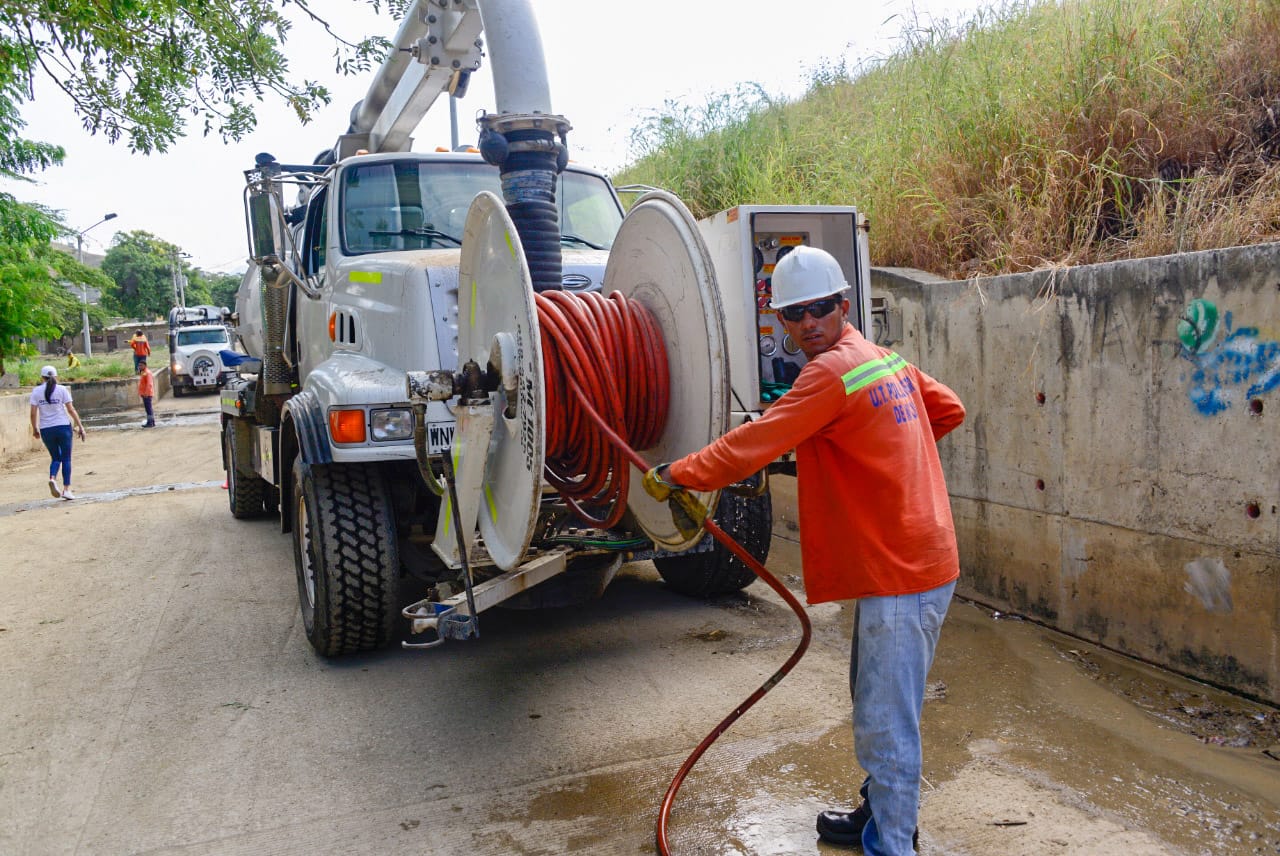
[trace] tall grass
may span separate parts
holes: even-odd
[[[819,68],[805,96],[793,103],[769,98],[759,86],[710,99],[700,110],[669,103],[633,132],[634,162],[618,180],[659,185],[675,191],[699,215],[743,203],[855,203],[871,216],[874,263],[915,267],[953,276],[988,274],[1280,240],[1280,0],[1065,0],[1058,2],[1016,2],[986,9],[963,23],[904,28],[897,53],[853,69],[836,59]]]

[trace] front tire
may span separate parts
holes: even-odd
[[[663,580],[675,591],[693,597],[705,598],[734,593],[748,587],[756,578],[755,573],[740,559],[716,541],[711,551],[655,558],[654,563]],[[724,531],[743,546],[749,554],[762,563],[766,560],[771,544],[772,512],[770,491],[766,490],[761,496],[745,497],[722,491],[714,518]]]
[[[394,640],[399,614],[400,565],[390,496],[381,473],[369,466],[337,464],[309,465],[298,458],[293,466],[293,542],[300,604],[307,638],[318,654],[329,657],[380,649]]]

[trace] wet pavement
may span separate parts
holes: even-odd
[[[78,493],[74,502],[78,505],[83,505],[118,501],[129,497],[184,490],[221,488],[222,483],[219,479],[210,481],[169,484],[151,485],[92,493]],[[47,497],[43,499],[0,505],[0,518],[29,511],[46,508],[63,508],[63,500]]]
[[[656,811],[671,777],[698,741],[788,656],[798,635],[794,615],[758,583],[741,596],[703,603],[668,592],[649,563],[627,564],[602,598],[577,609],[485,612],[480,639],[423,652],[393,650],[328,662],[312,653],[300,629],[290,542],[273,520],[234,521],[222,485],[215,399],[161,399],[161,428],[129,431],[128,413],[90,423],[90,440],[75,447],[78,501],[48,500],[40,454],[0,467],[0,591],[0,853],[47,854],[624,854],[653,854]],[[957,600],[944,627],[923,721],[921,853],[996,856],[1060,854],[1280,854],[1280,770],[1277,711],[1115,655],[1025,621]],[[675,855],[851,853],[816,842],[815,813],[852,799],[859,781],[848,720],[847,666],[851,613],[846,605],[811,606],[814,644],[794,671],[716,743],[689,776],[675,803],[669,835]],[[782,528],[769,565],[794,591],[799,586],[798,548]],[[785,507],[790,485],[780,478],[775,499]]]
[[[213,396],[211,409],[207,400],[202,407],[185,397],[182,403],[163,408],[155,406],[156,428],[168,428],[220,424],[220,415],[217,409],[217,397]],[[84,414],[82,420],[88,430],[110,431],[142,429],[145,417],[140,411],[132,409],[121,409],[91,414]]]

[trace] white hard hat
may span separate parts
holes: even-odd
[[[830,254],[823,250],[805,245],[799,245],[777,262],[772,273],[772,291],[771,308],[778,309],[795,304],[807,302],[845,291],[848,287],[838,261]]]
[[[40,375],[43,378],[57,377],[57,369],[51,365],[46,365],[42,367]]]

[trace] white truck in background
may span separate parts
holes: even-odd
[[[459,359],[459,335],[474,324],[476,281],[459,281],[466,252],[503,260],[514,244],[476,249],[467,214],[481,195],[504,203],[533,289],[602,290],[609,268],[629,262],[613,248],[623,229],[623,208],[606,175],[568,162],[566,119],[552,112],[531,0],[416,0],[398,31],[394,50],[353,112],[351,128],[312,163],[282,163],[264,152],[246,173],[246,228],[252,257],[230,319],[247,358],[221,390],[222,441],[231,513],[240,518],[278,512],[282,531],[292,533],[300,604],[307,638],[319,654],[332,656],[380,648],[396,639],[404,625],[435,632],[420,648],[476,635],[476,613],[497,603],[518,607],[567,605],[601,593],[623,560],[650,558],[671,588],[698,597],[736,592],[755,580],[751,570],[709,538],[685,544],[658,543],[632,513],[610,531],[585,527],[547,485],[534,500],[530,531],[513,568],[498,565],[483,538],[453,547],[450,515],[458,508],[442,477],[459,469],[458,419],[477,402],[451,401],[464,380],[488,384],[485,367]],[[712,359],[726,379],[718,431],[756,416],[794,373],[799,350],[774,331],[766,308],[768,272],[785,246],[808,241],[837,253],[855,290],[856,322],[866,329],[866,231],[853,208],[741,208],[703,222],[708,247],[691,252],[714,259],[723,295],[707,298],[702,311],[730,332],[728,347]],[[492,59],[497,112],[479,117],[479,153],[412,152],[410,135],[438,94],[462,95],[485,47]],[[772,513],[766,481],[756,495],[722,493],[713,511],[721,526],[761,560],[769,553]],[[487,514],[505,513],[503,483],[474,484]],[[452,376],[453,389],[438,398],[419,393],[426,376]],[[410,606],[411,590],[427,596]]]
[[[216,390],[235,374],[224,362],[221,351],[232,349],[230,331],[223,319],[229,314],[229,309],[208,305],[173,307],[168,314],[168,343],[170,358],[170,384],[175,396],[206,390]]]

